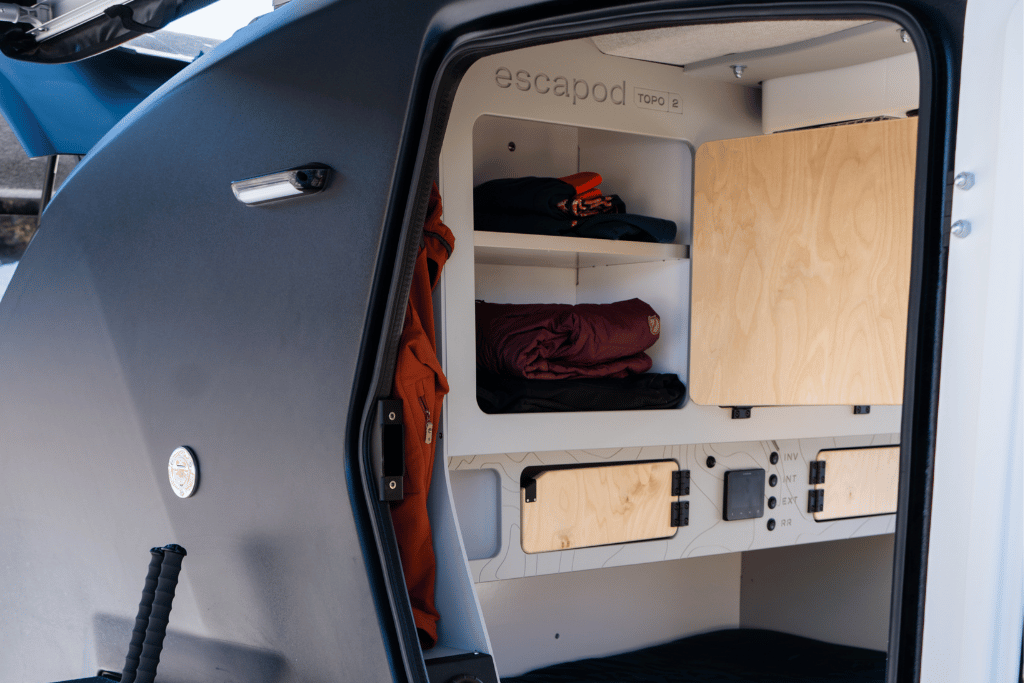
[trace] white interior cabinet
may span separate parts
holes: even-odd
[[[620,652],[722,627],[772,628],[837,643],[884,649],[886,645],[895,514],[817,521],[811,508],[810,467],[824,450],[899,445],[901,406],[872,406],[869,414],[856,414],[850,405],[754,407],[749,419],[733,419],[730,406],[684,404],[675,410],[487,415],[477,406],[474,303],[605,303],[638,297],[650,304],[663,320],[660,339],[650,350],[654,372],[674,372],[689,387],[692,229],[695,151],[705,142],[759,136],[763,131],[760,83],[741,79],[689,75],[682,67],[604,54],[590,38],[528,48],[482,58],[469,69],[458,87],[442,149],[439,180],[446,222],[457,240],[437,293],[441,357],[450,384],[431,495],[431,514],[438,560],[439,653],[472,649],[493,654],[501,676],[515,675],[546,664]],[[687,503],[688,521],[670,536],[637,542],[526,553],[520,537],[525,469],[669,460],[690,475],[690,490],[665,502]],[[559,177],[580,171],[600,172],[603,192],[618,194],[631,212],[672,220],[678,228],[675,244],[655,244],[473,232],[473,187],[488,180],[529,175]],[[763,516],[724,521],[726,472],[745,469],[764,470]],[[898,26],[872,26],[872,46],[889,30],[898,42]],[[852,67],[890,55],[876,52],[837,64]],[[781,75],[795,77],[791,63]]]
[[[456,96],[441,156],[440,182],[446,223],[455,235],[456,245],[442,282],[443,361],[451,389],[444,416],[448,457],[497,453],[880,434],[899,431],[900,407],[875,405],[868,415],[854,415],[850,406],[756,407],[748,420],[733,420],[729,409],[687,401],[680,409],[651,411],[561,414],[487,415],[477,406],[474,319],[475,299],[501,303],[607,303],[638,297],[650,304],[662,319],[661,339],[648,351],[654,361],[653,372],[674,372],[689,387],[690,305],[690,232],[692,216],[694,150],[707,141],[755,136],[761,134],[758,88],[686,76],[681,68],[604,55],[588,39],[526,49],[480,59],[465,75]],[[533,175],[559,177],[579,171],[595,171],[603,176],[602,190],[620,195],[631,212],[673,220],[677,225],[677,243],[668,245],[473,232],[472,188],[488,180]],[[579,100],[536,92],[536,75],[566,74],[569,83],[587,76],[588,92],[598,83],[626,92],[624,103]],[[682,100],[679,112],[636,107],[636,91],[675,94]],[[522,90],[497,76],[503,72],[530,74],[530,90]]]

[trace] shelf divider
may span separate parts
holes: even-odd
[[[498,265],[533,266],[564,268],[581,268],[686,259],[689,255],[689,245],[652,243],[540,235],[475,231],[474,236],[476,261],[483,264]]]

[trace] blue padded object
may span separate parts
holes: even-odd
[[[18,61],[0,55],[0,110],[30,158],[56,154],[86,154],[111,128],[148,95],[187,65],[181,62],[116,50],[80,62],[65,64],[36,64]]]

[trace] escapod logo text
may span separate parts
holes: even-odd
[[[564,76],[550,76],[545,73],[532,74],[525,70],[517,70],[514,75],[510,69],[502,67],[495,71],[495,82],[499,88],[515,88],[523,92],[532,91],[542,95],[550,95],[571,99],[573,105],[580,101],[591,99],[599,103],[609,103],[613,105],[624,105],[626,100],[626,81],[609,86],[602,82],[591,82],[575,78],[570,79]]]

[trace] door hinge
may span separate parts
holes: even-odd
[[[690,470],[677,470],[672,472],[671,495],[676,497],[689,495],[690,489]]]
[[[826,461],[815,461],[810,463],[809,483],[812,485],[825,484],[825,479]]]
[[[681,527],[688,526],[689,522],[689,501],[683,501],[681,502],[673,502],[671,508],[671,526],[676,527]]]

